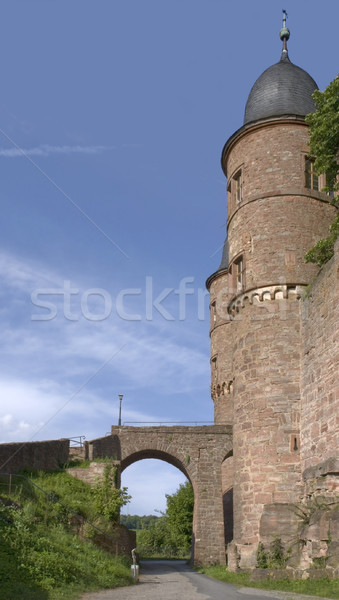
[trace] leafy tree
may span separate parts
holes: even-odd
[[[170,545],[169,540],[168,525],[166,516],[158,518],[155,522],[151,523],[149,528],[140,530],[138,532],[137,543],[138,547],[141,546],[147,554],[151,555],[155,555],[159,554],[161,549],[165,549]]]
[[[339,187],[337,180],[339,169],[338,165],[339,149],[339,74],[323,92],[316,90],[313,95],[317,108],[315,112],[310,114],[305,118],[310,127],[310,153],[315,156],[315,169],[318,174],[326,173],[326,185],[324,190],[330,192],[334,192],[333,204],[339,207],[339,197],[338,193]],[[305,256],[306,262],[312,262],[321,266],[333,256],[334,250],[334,244],[339,235],[339,214],[335,219],[330,228],[328,237],[320,240]]]
[[[315,245],[315,246],[308,251],[305,256],[305,261],[315,263],[320,267],[324,264],[331,259],[334,253],[334,245],[336,241],[339,236],[339,214],[334,220],[330,227],[329,231],[329,235],[325,238],[320,239]]]
[[[148,529],[160,518],[154,515],[146,515],[142,516],[136,515],[120,515],[120,523],[125,526],[129,529],[136,530],[141,530]]]
[[[305,118],[310,127],[310,153],[315,156],[315,168],[318,173],[326,173],[326,191],[339,190],[336,179],[339,171],[338,167],[339,137],[339,74],[328,86],[323,93],[317,89],[313,95],[317,108],[315,112],[310,114]]]
[[[128,495],[126,487],[120,489],[116,487],[117,469],[112,464],[107,464],[105,467],[103,477],[92,490],[94,497],[96,510],[114,523],[118,522],[121,507],[128,503],[132,497]]]
[[[192,540],[192,529],[194,498],[192,485],[188,482],[184,484],[180,485],[179,489],[172,495],[166,495],[167,503],[167,507],[166,511],[161,517],[157,517],[156,521],[150,522],[149,526],[137,531],[137,544],[142,554],[149,556],[156,556],[160,555],[173,556],[182,556],[188,553],[190,549]]]
[[[190,548],[192,540],[192,525],[193,519],[194,497],[193,489],[191,484],[188,480],[185,484],[181,484],[176,493],[172,495],[166,495],[167,505],[166,515],[168,520],[168,528],[171,540],[174,546],[184,548]]]

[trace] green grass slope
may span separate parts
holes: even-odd
[[[0,600],[53,600],[77,598],[85,591],[128,585],[132,583],[128,559],[113,556],[95,547],[91,542],[81,538],[74,533],[74,511],[90,521],[98,523],[108,532],[111,525],[95,512],[95,503],[89,486],[73,478],[65,472],[36,474],[29,480],[17,477],[12,480],[9,490],[8,478],[0,478]],[[86,524],[83,529],[86,533]]]
[[[286,579],[277,581],[268,579],[263,581],[257,582],[250,581],[250,576],[247,574],[239,574],[228,571],[226,567],[222,566],[213,566],[199,569],[199,572],[203,573],[213,578],[238,586],[264,589],[269,590],[279,590],[308,595],[313,595],[328,598],[339,599],[339,580],[320,579],[318,580],[311,579],[301,580],[291,580]]]

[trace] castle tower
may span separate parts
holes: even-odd
[[[315,109],[312,94],[317,87],[310,75],[290,61],[287,49],[289,34],[285,20],[280,35],[283,47],[280,61],[264,71],[252,87],[247,101],[243,126],[228,139],[222,153],[222,167],[227,179],[227,234],[220,268],[206,280],[210,295],[211,319],[211,387],[215,410],[215,423],[233,423],[234,501],[234,540],[229,548],[229,565],[246,568],[255,566],[258,542],[272,532],[281,537],[293,528],[290,504],[298,501],[301,495],[300,450],[299,424],[300,418],[300,298],[319,270],[315,266],[304,262],[304,255],[318,239],[325,236],[336,212],[327,195],[320,190],[325,183],[316,176],[308,148],[308,128],[304,117]],[[230,481],[225,479],[224,492],[230,487]],[[230,470],[225,467],[225,478],[230,476]]]

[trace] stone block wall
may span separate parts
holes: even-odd
[[[316,280],[310,287],[302,303],[302,379],[301,410],[301,459],[302,471],[315,466],[333,457],[338,457],[339,451],[339,239],[335,248],[335,256],[323,267]],[[319,478],[324,477],[325,473],[319,472]]]
[[[95,545],[116,556],[121,555],[131,558],[131,551],[136,548],[136,532],[127,529],[125,526],[119,525],[114,527],[109,535],[104,533],[94,535],[92,540]]]
[[[120,441],[118,436],[113,434],[105,437],[95,439],[90,442],[87,446],[87,454],[86,458],[91,460],[95,460],[95,458],[106,457],[111,458],[114,460],[121,460],[121,448]]]
[[[68,461],[69,453],[69,439],[61,439],[59,440],[0,444],[0,471],[5,473],[16,473],[24,469],[33,471],[40,470],[57,470]]]
[[[281,299],[251,305],[247,302],[237,315],[233,324],[234,334],[230,351],[233,355],[234,393],[234,505],[235,540],[241,557],[240,566],[247,569],[255,566],[255,555],[260,536],[260,521],[265,506],[274,503],[291,503],[297,501],[301,493],[301,481],[299,447],[299,359],[299,339],[300,331],[299,302],[295,300]]]
[[[112,460],[112,463],[102,462],[91,462],[89,466],[85,468],[77,467],[68,468],[67,470],[69,474],[87,484],[92,486],[102,480],[107,464],[115,465],[118,469],[121,462]],[[120,487],[120,483],[117,479],[117,486]]]
[[[214,402],[214,422],[217,424],[232,424],[233,420],[233,398],[232,389],[233,385],[232,374],[232,357],[228,350],[231,320],[228,310],[230,300],[234,294],[233,290],[229,290],[229,277],[227,272],[223,274],[217,274],[212,280],[210,286],[210,301],[211,323],[210,329],[211,345],[211,396]]]

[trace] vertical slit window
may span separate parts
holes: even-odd
[[[241,171],[237,171],[239,172],[234,176],[235,190],[235,195],[237,203],[240,203],[242,200],[242,173]]]
[[[216,301],[213,301],[211,305],[211,326],[212,328],[215,324],[217,319],[216,312]]]
[[[236,265],[236,272],[237,286],[237,290],[238,292],[243,290],[244,284],[244,262],[242,257],[241,257],[237,260]]]
[[[215,355],[212,359],[212,378],[214,381],[215,383],[217,380],[217,358]]]

